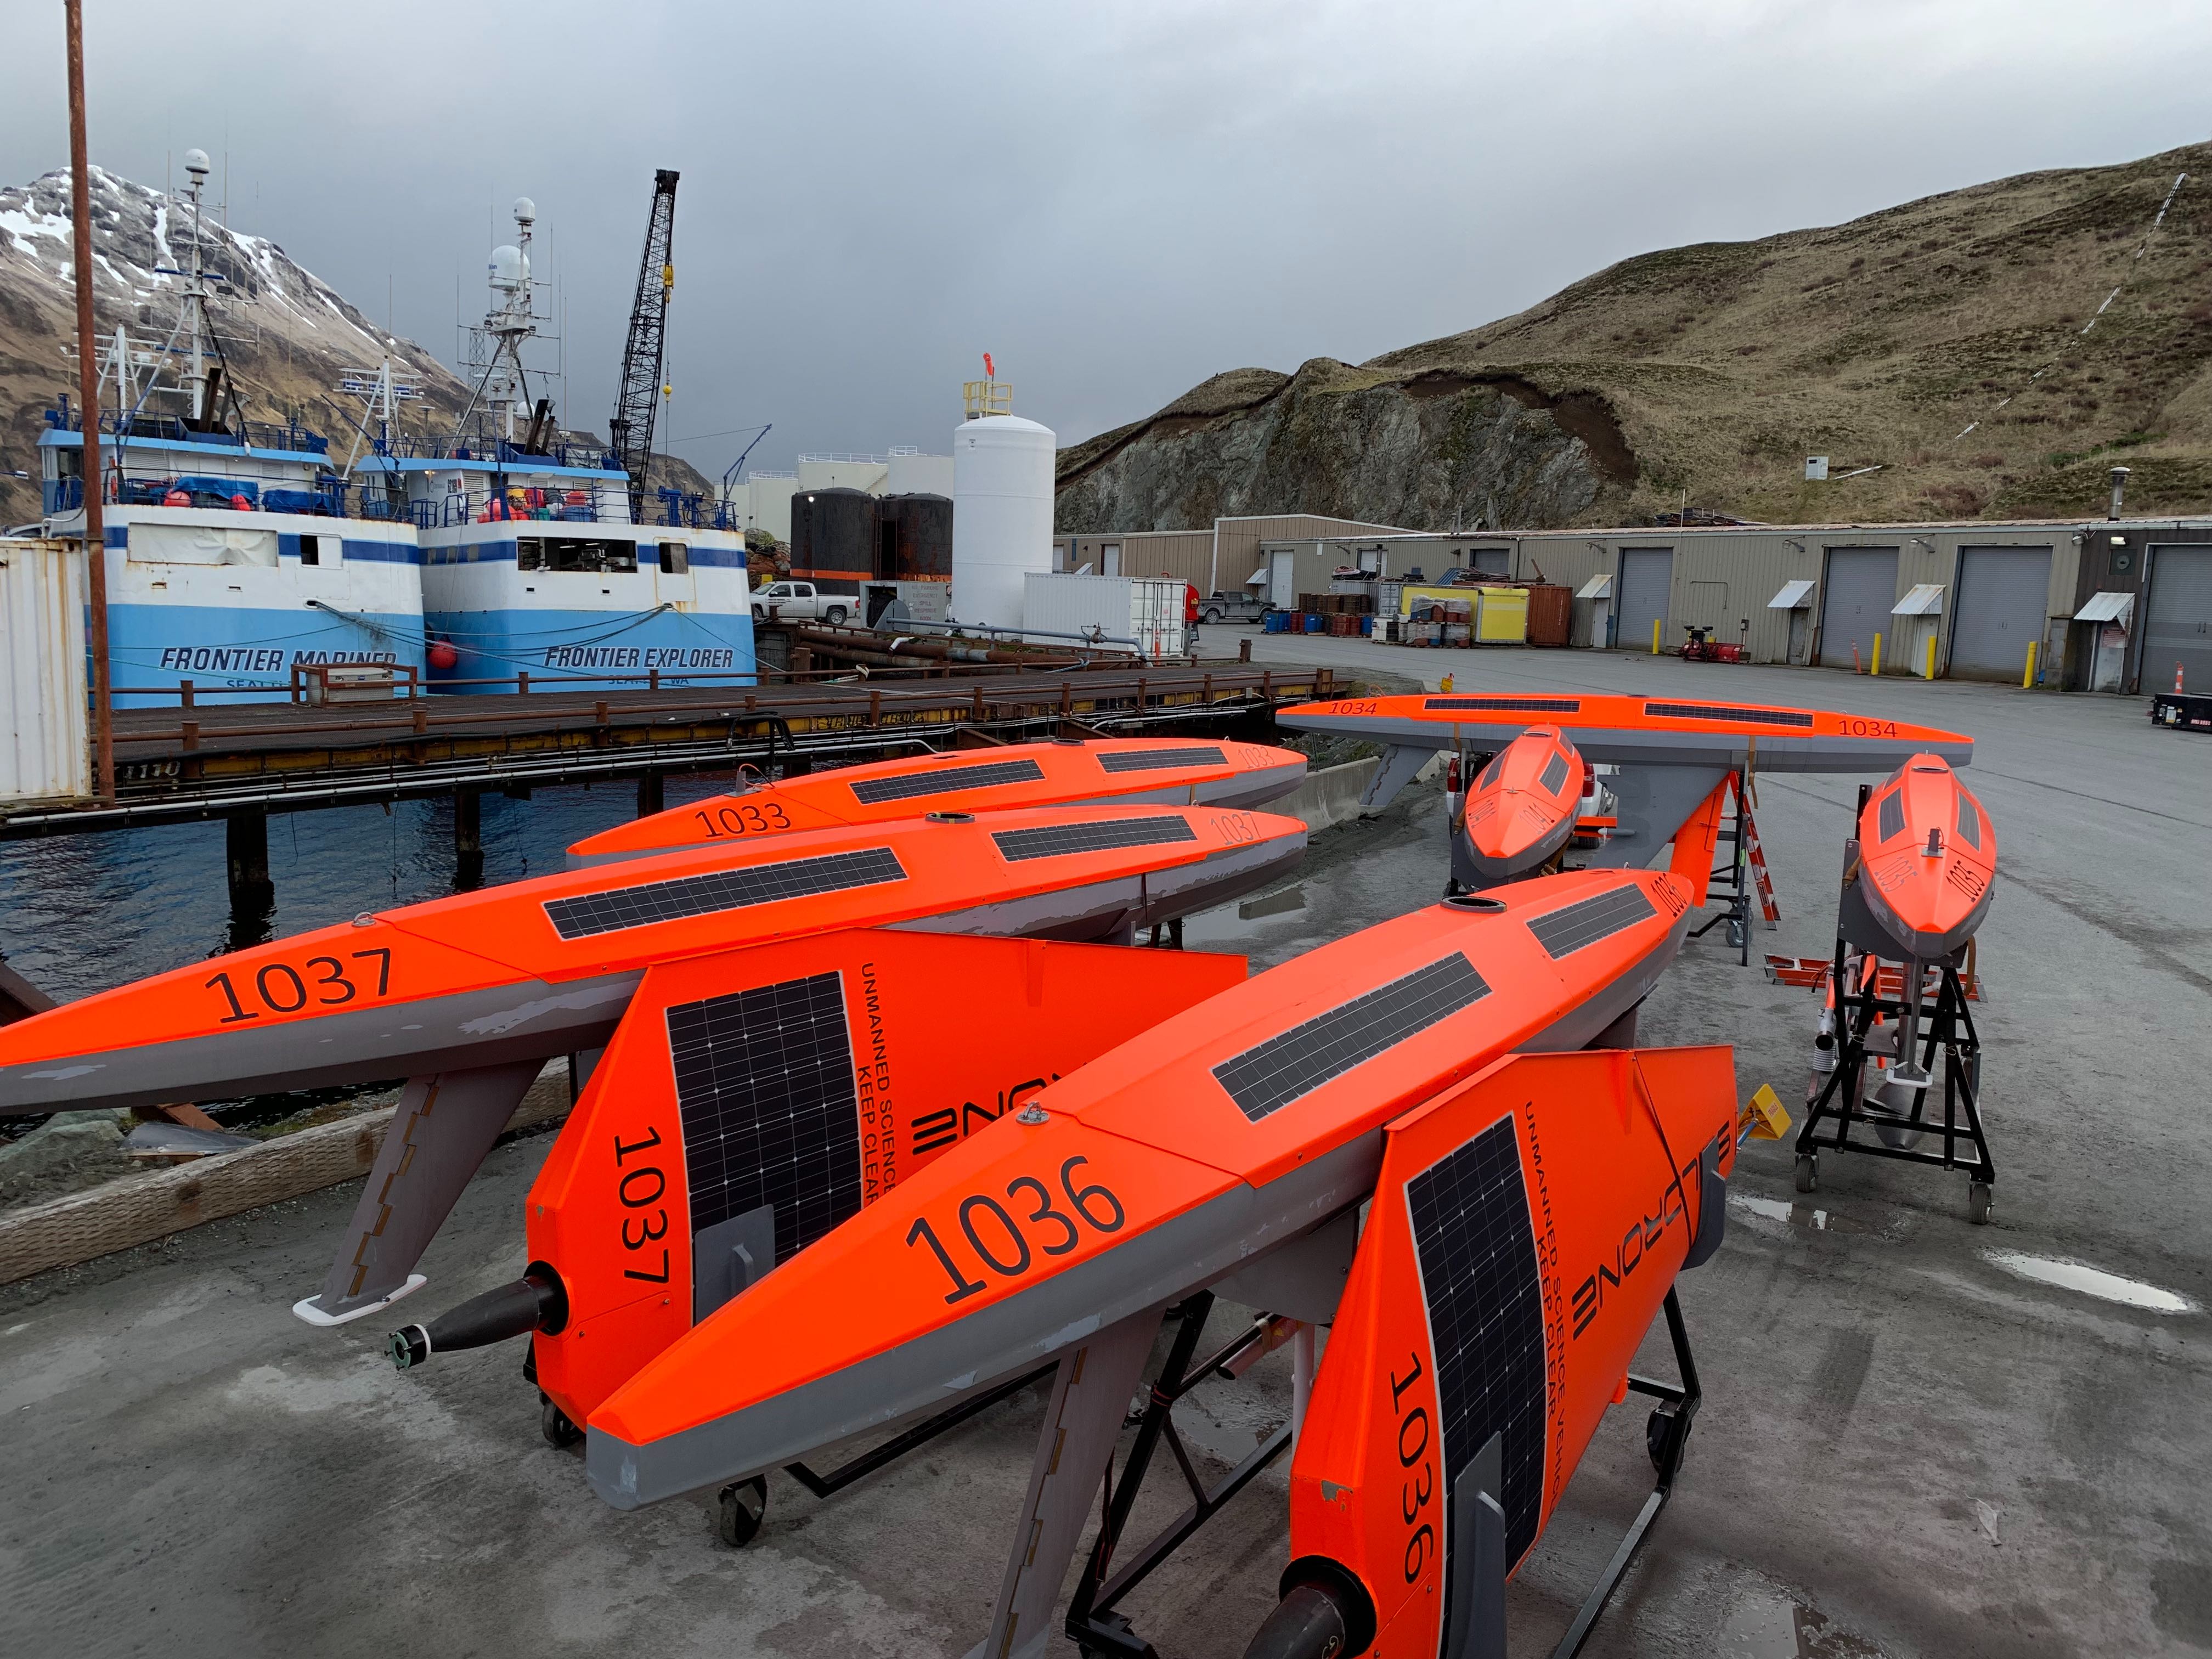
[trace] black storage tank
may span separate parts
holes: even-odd
[[[953,504],[950,497],[918,492],[883,497],[878,501],[878,579],[891,580],[949,580],[951,574],[951,532]]]
[[[813,582],[819,592],[858,595],[861,583],[875,577],[878,539],[878,501],[867,492],[845,488],[828,488],[798,492],[792,498],[791,577]]]

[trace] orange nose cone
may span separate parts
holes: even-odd
[[[1530,727],[1498,752],[1479,775],[1468,793],[1462,825],[1466,866],[1477,886],[1497,885],[1532,874],[1549,863],[1571,835],[1583,776],[1582,757],[1557,726]]]
[[[1864,896],[1869,913],[1903,957],[1930,961],[1961,948],[1979,926],[1991,900],[1997,848],[1993,828],[1981,805],[1942,759],[1932,754],[1915,755],[1871,795],[1858,825]]]

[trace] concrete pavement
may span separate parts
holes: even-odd
[[[2139,702],[1565,652],[1418,652],[1347,641],[1260,635],[1255,655],[1430,677],[1452,671],[1461,687],[1628,690],[1856,709],[1967,731],[1979,745],[1970,775],[2001,839],[2000,890],[1982,937],[1986,1109],[2001,1173],[1994,1226],[1967,1225],[1963,1176],[1830,1155],[1811,1199],[1793,1193],[1786,1146],[1747,1147],[1721,1255],[1681,1285],[1707,1395],[1675,1499],[1584,1652],[1774,1659],[2212,1652],[2212,1229],[2205,1079],[2212,1073],[2212,741],[2151,729]],[[962,1655],[982,1630],[1041,1405],[1020,1395],[878,1478],[820,1503],[778,1476],[761,1540],[731,1553],[691,1503],[618,1516],[589,1496],[574,1458],[544,1445],[515,1345],[397,1375],[380,1354],[380,1323],[313,1332],[287,1311],[318,1279],[355,1193],[350,1185],[1,1291],[0,1654],[349,1654]],[[1440,799],[1431,786],[1387,816],[1322,836],[1296,884],[1188,925],[1192,947],[1249,950],[1256,968],[1430,898],[1443,879]],[[1237,1656],[1270,1605],[1285,1546],[1279,1472],[1202,1534],[1127,1609],[1164,1656]],[[1734,1042],[1743,1091],[1768,1080],[1800,1110],[1814,1001],[1737,965],[1719,930],[1692,946],[1646,1007],[1644,1041]],[[1545,1654],[1650,1485],[1638,1407],[1614,1411],[1513,1592],[1514,1653]],[[1854,779],[1763,778],[1759,817],[1785,919],[1759,949],[1825,952]],[[520,1200],[548,1142],[541,1136],[501,1148],[430,1251],[422,1306],[437,1309],[519,1273]],[[1279,1353],[1242,1383],[1201,1388],[1187,1426],[1215,1458],[1239,1456],[1287,1406],[1287,1361]],[[2021,1275],[2038,1258],[2080,1263],[2188,1298],[2188,1311],[2163,1314]]]

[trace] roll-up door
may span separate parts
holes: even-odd
[[[1821,613],[1820,665],[1844,668],[1871,665],[1874,636],[1891,631],[1891,611],[1897,598],[1898,550],[1894,548],[1844,547],[1828,549]]]
[[[1669,644],[1662,631],[1670,607],[1672,550],[1668,548],[1622,550],[1621,555],[1620,596],[1616,641],[1622,649],[1650,651],[1655,623],[1662,628],[1661,650]]]
[[[2017,683],[2022,678],[2028,646],[2044,638],[2052,552],[2046,547],[1968,547],[1961,550],[1948,670],[1952,678],[1992,679]]]
[[[2139,689],[2146,694],[2172,690],[2178,666],[2185,691],[2212,694],[2212,547],[2165,546],[2152,549]]]

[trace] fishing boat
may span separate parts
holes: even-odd
[[[209,159],[188,150],[183,214],[157,217],[156,278],[173,286],[179,308],[170,334],[157,344],[118,326],[99,350],[103,409],[99,423],[110,665],[116,708],[176,706],[187,694],[252,703],[292,699],[302,669],[335,664],[382,665],[398,681],[425,668],[419,544],[414,524],[376,491],[358,490],[331,458],[329,440],[298,423],[248,421],[211,304],[228,277],[209,266],[200,216]],[[82,543],[85,533],[83,412],[59,398],[39,441],[45,534]]]
[[[430,688],[456,692],[513,692],[540,688],[577,690],[750,683],[755,660],[744,538],[725,508],[672,488],[645,494],[604,444],[556,426],[553,399],[533,388],[524,351],[537,332],[530,252],[537,210],[527,197],[514,204],[516,241],[495,248],[489,261],[489,309],[472,335],[471,399],[452,432],[433,439],[386,436],[358,467],[364,486],[416,528],[422,549],[423,607]]]

